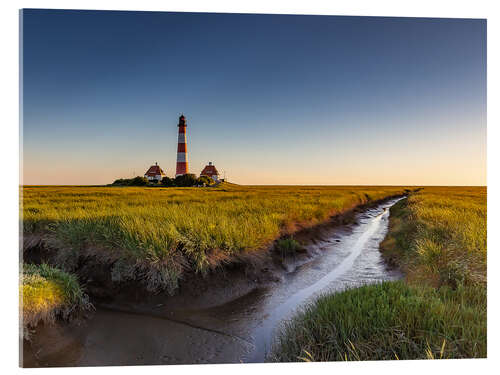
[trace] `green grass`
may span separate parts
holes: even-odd
[[[486,188],[426,188],[391,208],[390,231],[381,246],[383,254],[389,262],[398,266],[406,273],[406,280],[366,286],[322,297],[284,325],[278,335],[270,357],[274,361],[313,361],[454,358],[469,358],[486,357],[486,324],[487,320],[486,287]]]
[[[37,265],[27,264],[23,264],[22,271],[20,278],[20,306],[22,307],[23,325],[25,332],[27,327],[35,327],[39,322],[52,323],[58,314],[67,319],[73,313],[90,307],[87,296],[83,291],[75,275],[70,274],[45,264]]]
[[[275,251],[276,251],[280,254],[282,258],[284,258],[288,256],[292,256],[303,249],[302,245],[297,241],[290,237],[280,239],[276,241],[275,247]]]
[[[486,352],[486,307],[481,301],[486,298],[486,290],[481,288],[472,289],[463,287],[453,290],[449,288],[413,287],[401,281],[366,286],[319,298],[314,304],[309,306],[290,322],[286,323],[277,339],[279,350],[274,351],[271,360],[285,362],[308,360],[316,361],[370,360],[484,357]]]
[[[79,255],[91,256],[99,261],[113,264],[112,273],[114,280],[136,279],[141,280],[152,290],[167,288],[171,293],[176,289],[178,280],[187,271],[204,272],[227,263],[236,261],[268,247],[273,241],[284,235],[293,233],[302,227],[316,224],[361,204],[402,193],[404,188],[395,187],[241,186],[224,183],[216,188],[78,187],[51,186],[47,187],[22,187],[22,205],[21,212],[24,235],[34,234],[43,236],[47,245],[59,252],[57,264],[68,270],[75,269]]]

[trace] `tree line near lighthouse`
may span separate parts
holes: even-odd
[[[180,187],[202,187],[217,184],[225,180],[221,179],[218,171],[213,163],[209,162],[203,169],[198,177],[194,174],[189,172],[187,152],[187,140],[186,131],[187,125],[185,116],[183,114],[179,117],[178,130],[178,141],[177,152],[176,171],[174,179],[168,176],[156,161],[155,164],[150,166],[143,176],[138,176],[128,179],[117,179],[110,185],[115,186],[147,186]]]

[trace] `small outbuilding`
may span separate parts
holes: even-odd
[[[148,179],[151,182],[155,180],[157,181],[161,181],[163,177],[167,176],[164,172],[156,162],[155,165],[153,165],[148,169],[144,175],[144,177]]]
[[[208,165],[206,165],[200,174],[200,176],[205,176],[210,178],[217,182],[218,180],[219,182],[219,173],[216,168],[212,163],[213,162],[209,162]]]

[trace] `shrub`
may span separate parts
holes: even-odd
[[[193,174],[183,174],[185,175],[176,176],[174,180],[175,186],[182,187],[191,187],[197,184],[197,179],[195,175]]]
[[[204,176],[200,176],[197,180],[197,185],[201,185],[201,186],[205,185],[207,186],[211,185],[214,181],[210,177]]]
[[[138,176],[137,177],[130,179],[118,179],[113,182],[112,185],[117,186],[145,186],[149,183],[147,178]]]
[[[112,184],[113,185],[120,186],[124,186],[128,185],[128,180],[124,179],[119,179],[115,180]]]
[[[148,178],[138,176],[130,180],[129,185],[130,186],[144,186],[148,185]]]
[[[167,187],[171,187],[175,186],[174,183],[174,179],[170,178],[166,176],[162,178],[161,183],[162,185]]]

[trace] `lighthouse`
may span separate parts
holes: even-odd
[[[178,133],[178,143],[177,156],[176,173],[175,177],[182,175],[189,173],[188,172],[187,149],[186,132],[186,126],[187,128],[186,121],[184,115],[179,116]]]

